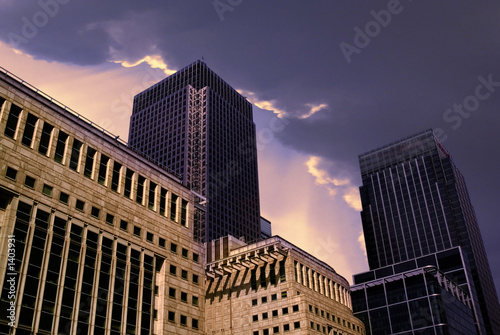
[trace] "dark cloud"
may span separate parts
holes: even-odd
[[[356,155],[428,128],[442,128],[446,136],[445,143],[465,176],[478,216],[498,288],[500,288],[500,246],[496,241],[499,230],[496,224],[496,206],[499,198],[500,182],[497,171],[500,161],[500,153],[496,147],[500,142],[500,87],[493,87],[494,92],[465,118],[452,111],[453,121],[442,119],[447,110],[473,96],[481,78],[492,77],[494,82],[500,82],[500,19],[500,6],[497,2],[481,3],[464,0],[448,2],[401,0],[398,6],[387,9],[393,1],[317,1],[306,4],[302,1],[265,1],[245,0],[223,12],[215,10],[214,1],[120,1],[43,0],[37,1],[6,1],[1,3],[0,39],[37,58],[81,65],[96,65],[115,59],[134,61],[153,53],[161,54],[171,68],[180,68],[203,56],[209,66],[233,86],[253,92],[262,100],[274,100],[278,108],[286,110],[291,116],[304,114],[307,110],[306,104],[326,103],[329,107],[304,120],[291,117],[285,130],[276,134],[282,143],[304,153],[318,155],[336,162],[335,166],[349,171],[359,181]],[[349,63],[339,45],[343,42],[355,47],[356,26],[363,31],[372,28],[370,40],[358,41],[357,51],[349,55]],[[376,16],[385,21],[385,27],[373,25]],[[389,21],[386,10],[393,10]]]

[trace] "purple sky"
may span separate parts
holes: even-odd
[[[0,65],[126,139],[133,95],[169,74],[202,57],[213,70],[257,105],[254,115],[258,131],[262,215],[273,221],[273,231],[329,263],[350,281],[352,274],[367,270],[366,260],[359,241],[361,229],[356,188],[361,184],[357,155],[428,128],[441,128],[445,145],[465,177],[477,215],[498,291],[500,287],[500,250],[497,211],[500,183],[497,170],[500,163],[500,48],[500,2],[450,1],[383,1],[260,1],[256,0],[158,1],[5,0],[0,2]]]

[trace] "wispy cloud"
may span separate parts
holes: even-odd
[[[326,169],[322,169],[320,166],[323,162],[322,158],[315,156],[309,156],[308,160],[304,163],[308,167],[308,171],[315,179],[315,184],[325,187],[327,189],[330,196],[334,197],[340,193],[344,201],[352,208],[357,211],[361,211],[361,206],[358,188],[354,186],[349,178],[340,178],[332,177]]]
[[[148,64],[151,68],[156,69],[156,68],[160,69],[167,75],[171,75],[177,71],[177,70],[170,69],[163,59],[160,55],[148,55],[134,62],[125,61],[119,60],[114,60],[111,62],[120,64],[124,67],[134,67],[143,63]]]
[[[310,107],[310,110],[305,114],[301,114],[303,115],[299,116],[300,119],[304,119],[308,118],[323,109],[328,108],[328,104],[324,104],[306,104],[307,107]]]

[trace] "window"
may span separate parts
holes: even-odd
[[[120,173],[122,166],[120,163],[116,162],[114,162],[113,167],[112,180],[111,185],[111,189],[114,191],[118,192],[119,190]]]
[[[165,213],[166,207],[166,200],[167,190],[163,188],[161,188],[160,193],[160,202],[159,209],[160,207],[159,213],[164,216],[166,215],[166,211]]]
[[[263,329],[263,335],[269,335],[269,329]]]
[[[47,196],[52,197],[53,187],[46,184],[43,185],[42,193]]]
[[[283,330],[286,332],[290,330],[290,328],[289,324],[285,324],[284,326],[283,324]]]
[[[169,311],[168,314],[168,321],[171,322],[175,322],[175,312]]]
[[[66,152],[66,148],[68,136],[69,135],[61,131],[59,131],[54,158],[55,161],[59,163],[64,164],[64,156]]]
[[[299,305],[293,305],[292,308],[293,312],[298,312],[299,310]]]
[[[185,315],[181,315],[180,318],[180,322],[181,326],[186,326],[187,324],[187,317]]]
[[[272,294],[271,297],[271,301],[273,301],[277,300],[277,294]]]
[[[138,175],[138,179],[136,195],[136,202],[142,205],[143,205],[144,191],[144,189],[145,177]]]
[[[172,221],[176,221],[177,213],[177,202],[178,196],[172,193],[171,195],[170,210],[170,218]]]
[[[158,311],[159,310],[155,309],[153,311],[153,317],[156,321],[158,316]]]
[[[262,314],[262,319],[264,320],[268,319],[268,313],[266,312]]]
[[[156,296],[158,296],[159,292],[159,286],[155,285],[154,290],[155,297]]]
[[[135,172],[127,168],[126,171],[125,182],[124,195],[129,198],[131,197],[132,185],[132,180],[134,173]]]
[[[256,273],[256,269],[252,269],[251,272],[251,289],[253,290],[257,290],[257,286]]]
[[[170,250],[172,253],[177,253],[177,245],[173,243],[171,243]]]
[[[309,305],[309,312],[313,312],[313,306],[311,305]]]
[[[180,298],[182,302],[187,302],[187,293],[185,292],[181,292],[181,298]]]
[[[294,321],[294,329],[299,329],[300,327],[300,321],[296,321],[295,323]]]
[[[87,152],[84,169],[84,175],[87,177],[92,179],[93,177],[94,162],[95,160],[96,150],[90,147],[87,147]]]
[[[257,322],[258,320],[258,315],[253,315],[252,318],[253,322]]]
[[[31,147],[34,133],[38,119],[39,118],[30,113],[28,113],[28,115],[26,123],[22,140],[22,144],[26,146]]]
[[[165,239],[160,237],[159,240],[159,246],[163,248],[165,248],[166,244],[166,240]]]
[[[147,232],[146,237],[147,241],[152,243],[153,241],[154,236],[153,233]]]
[[[265,288],[267,286],[266,283],[266,278],[265,271],[266,273],[265,269],[266,270],[264,266],[260,268],[260,285]]]
[[[288,308],[289,307],[285,307],[283,308],[282,309],[282,315],[287,315],[289,313]]]
[[[128,226],[128,222],[123,220],[121,220],[120,223],[120,228],[123,230],[127,231]]]
[[[193,260],[196,264],[197,263],[199,262],[199,255],[195,253],[192,254]]]
[[[188,250],[184,248],[182,248],[182,257],[187,258],[188,258]]]
[[[310,324],[310,328],[313,329],[314,329],[314,322],[311,321]]]
[[[26,175],[24,185],[30,188],[34,188],[36,180],[36,179]]]
[[[287,298],[287,291],[283,291],[282,293],[281,291],[281,298]]]
[[[259,331],[253,331],[253,335],[259,335]]]
[[[140,237],[141,235],[141,228],[137,226],[134,226],[133,234],[136,236]]]
[[[258,299],[252,299],[252,306],[257,306],[258,302]]]
[[[181,219],[180,223],[182,226],[186,226],[187,212],[187,207],[188,203],[186,200],[182,199],[181,204]]]
[[[85,204],[86,203],[81,200],[78,199],[77,198],[75,207],[77,210],[84,211]]]
[[[280,281],[283,282],[287,281],[286,280],[285,267],[285,261],[283,260],[279,262]]]
[[[156,198],[156,191],[157,185],[154,183],[150,181],[149,186],[149,187],[148,208],[152,210],[156,210],[155,206]]]
[[[176,289],[174,288],[169,288],[169,297],[175,299],[176,297]]]
[[[106,181],[109,158],[109,157],[106,156],[102,154],[101,153],[101,157],[99,165],[98,178],[98,183],[102,185],[105,185]]]
[[[15,135],[17,130],[18,122],[20,114],[22,110],[20,107],[14,104],[11,104],[10,112],[8,117],[7,120],[6,127],[4,133],[7,137],[14,138]]]
[[[192,319],[192,328],[194,329],[198,329],[198,320],[196,319]]]
[[[106,223],[113,225],[114,223],[114,216],[112,214],[108,213],[106,215]]]
[[[267,303],[267,297],[263,297],[261,298],[262,304]]]
[[[196,296],[192,296],[192,305],[194,306],[198,306],[199,304],[199,298]]]
[[[100,210],[99,208],[92,206],[91,211],[91,215],[96,218],[99,218]]]
[[[187,280],[188,278],[188,272],[186,270],[182,269],[181,271],[181,275],[182,279],[183,279]]]
[[[275,334],[279,333],[279,326],[274,326],[273,329],[273,333]]]
[[[176,266],[172,265],[170,265],[170,274],[175,276],[176,274]]]
[[[69,200],[69,195],[63,192],[60,192],[59,199],[60,202],[66,204],[68,204]]]
[[[17,172],[17,170],[10,167],[7,167],[6,172],[6,177],[13,180],[16,180],[18,170]]]
[[[74,139],[71,154],[69,168],[75,171],[78,171],[78,167],[80,158],[80,153],[82,145],[82,144],[83,143],[76,139]]]
[[[272,317],[278,317],[278,310],[273,310],[272,313]]]
[[[41,137],[40,139],[38,151],[40,154],[47,155],[49,148],[50,145],[52,132],[54,128],[53,126],[45,122],[43,125]]]
[[[192,278],[193,283],[198,284],[199,284],[199,276],[195,274],[194,275],[193,273]]]

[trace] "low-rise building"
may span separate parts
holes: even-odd
[[[206,285],[205,305],[207,334],[242,334],[261,335],[285,333],[292,330],[294,334],[365,334],[364,324],[353,315],[348,281],[328,265],[278,236],[248,245],[232,236],[228,236],[211,242],[207,244]]]

